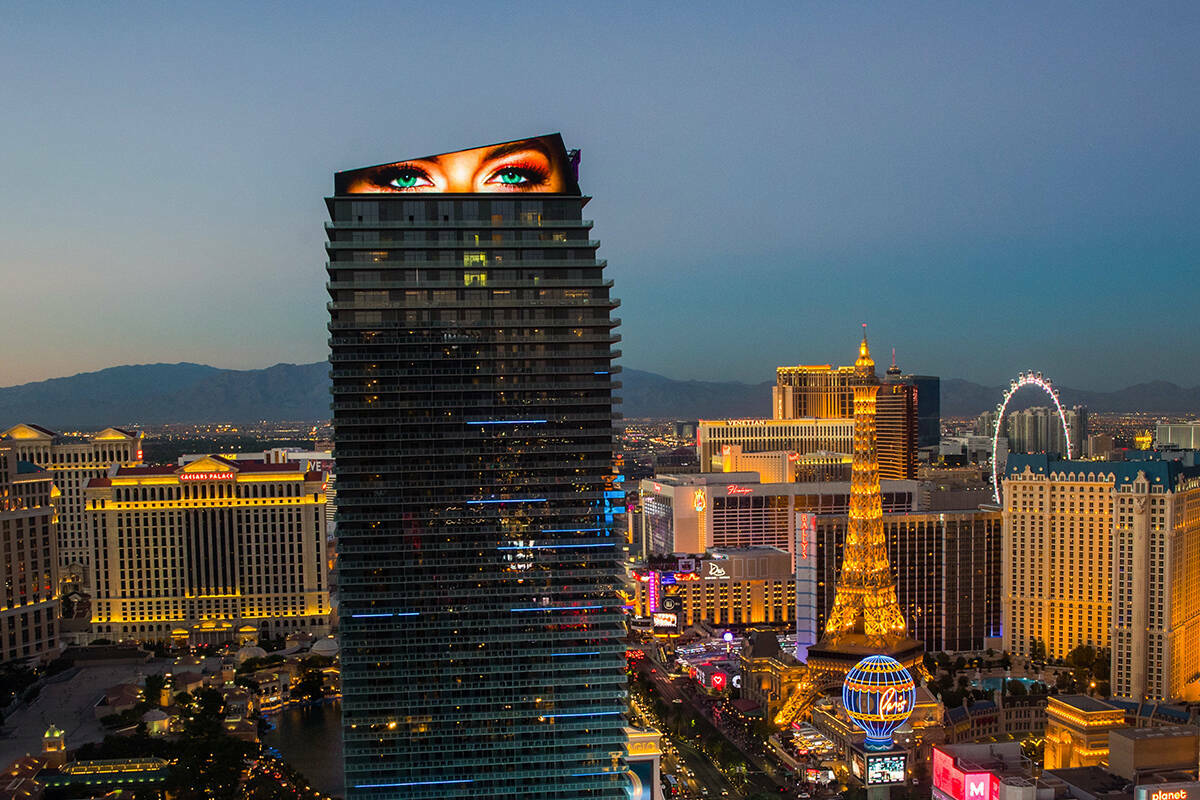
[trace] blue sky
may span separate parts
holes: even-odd
[[[322,224],[333,171],[553,131],[584,152],[580,178],[622,305],[623,364],[681,378],[767,380],[776,364],[849,361],[863,320],[880,359],[894,346],[904,369],[997,384],[1024,368],[1040,369],[1061,385],[1099,389],[1158,378],[1200,385],[1200,346],[1194,312],[1200,299],[1200,62],[1195,45],[1200,4],[1069,3],[689,4],[527,3],[517,12],[500,3],[168,3],[6,4],[0,40],[5,100],[0,106],[0,276],[0,333],[8,354],[0,386],[127,363],[194,361],[241,369],[325,357]]]

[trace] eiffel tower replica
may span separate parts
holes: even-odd
[[[907,625],[898,603],[894,577],[891,572],[883,526],[876,437],[876,395],[879,383],[869,349],[865,329],[855,367],[853,386],[854,437],[849,515],[835,597],[821,641],[809,647],[806,674],[775,718],[776,725],[789,725],[821,694],[839,688],[850,669],[865,656],[876,654],[890,655],[912,672],[922,672],[923,643],[907,637]]]

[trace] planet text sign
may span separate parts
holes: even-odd
[[[1179,782],[1136,786],[1134,796],[1135,800],[1200,800],[1200,782]]]

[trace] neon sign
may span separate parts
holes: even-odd
[[[228,472],[194,472],[190,473],[181,473],[178,480],[185,481],[218,480],[231,480],[236,477],[236,473]]]
[[[727,495],[748,495],[752,493],[753,489],[750,487],[741,486],[736,484],[727,485]]]
[[[1197,800],[1200,796],[1200,783],[1194,782],[1180,782],[1176,783],[1142,785],[1136,786],[1134,794],[1135,800]]]
[[[677,627],[678,614],[666,612],[655,612],[652,617],[652,625],[656,628],[672,628]]]
[[[957,767],[954,760],[950,755],[935,747],[933,754],[933,778],[934,786],[938,791],[955,800],[999,800],[999,779],[996,775],[986,772],[967,773]]]
[[[850,719],[867,734],[864,744],[867,750],[888,750],[892,745],[892,735],[911,715],[915,698],[915,684],[910,673],[895,659],[882,655],[872,655],[861,660],[847,674],[843,687],[843,704]]]
[[[891,687],[884,692],[879,702],[879,713],[885,715],[900,714],[911,711],[910,703],[907,695],[902,695],[898,694],[895,688]]]
[[[807,559],[809,552],[809,534],[812,532],[815,519],[814,515],[805,513],[799,515],[800,529],[800,555],[802,559]]]
[[[711,678],[711,685],[714,690],[725,690],[727,679],[725,673],[714,673]]]
[[[718,579],[727,578],[728,576],[727,572],[721,566],[715,562],[708,562],[708,573],[705,577],[706,580],[711,579]]]
[[[706,498],[703,489],[697,489],[694,494],[694,508],[697,513],[704,513],[707,507]]]

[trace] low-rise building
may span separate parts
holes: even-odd
[[[1032,763],[1022,752],[1020,742],[935,745],[932,758],[933,778],[933,800],[1038,800],[1037,784],[1032,776]]]
[[[796,604],[794,575],[789,553],[773,547],[713,550],[709,554],[652,564],[633,571],[634,614],[639,617],[654,619],[658,632],[678,632],[702,621],[722,625],[760,624],[785,624],[794,621]],[[671,620],[658,615],[675,615]]]
[[[1046,713],[1047,717],[1044,752],[1044,766],[1048,769],[1098,766],[1109,756],[1109,732],[1126,726],[1124,710],[1086,695],[1057,695],[1048,698]]]
[[[1046,717],[1047,695],[1031,695],[1019,697],[999,697],[997,701],[984,700],[945,710],[945,741],[950,744],[975,742],[993,737],[1010,737],[1021,738],[1030,734],[1041,734],[1046,728]]]
[[[1166,726],[1151,728],[1126,728],[1109,731],[1108,769],[1112,772],[1135,784],[1144,783],[1156,774],[1185,770],[1195,770],[1200,762],[1200,728],[1189,726]]]

